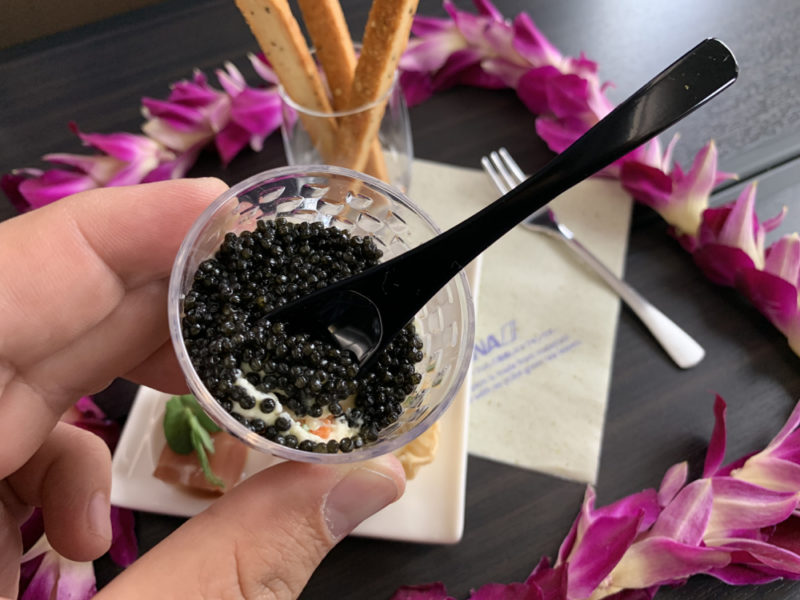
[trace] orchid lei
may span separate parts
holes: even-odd
[[[680,584],[693,574],[705,573],[733,585],[764,583],[781,578],[800,579],[800,516],[800,402],[782,429],[762,451],[722,467],[726,441],[725,402],[718,396],[714,405],[715,422],[701,478],[687,484],[688,464],[682,461],[666,472],[658,490],[648,489],[601,508],[594,508],[595,492],[589,486],[580,512],[559,550],[553,566],[546,557],[537,564],[526,581],[507,584],[491,583],[474,590],[468,600],[567,600],[612,598],[616,600],[642,600],[652,598],[660,586]],[[441,583],[403,587],[390,600],[453,600]]]
[[[796,525],[794,514],[800,493],[800,408],[796,409],[784,429],[763,452],[722,470],[719,466],[724,449],[724,404],[717,400],[717,422],[703,478],[686,485],[686,464],[671,468],[658,491],[649,490],[596,510],[590,487],[581,512],[554,565],[541,561],[526,582],[488,585],[473,592],[472,600],[497,600],[509,598],[650,598],[661,584],[679,582],[694,573],[707,572],[731,583],[762,582],[781,576],[800,578],[800,556],[787,541],[786,530]],[[86,134],[70,124],[83,143],[99,152],[93,155],[49,154],[42,158],[55,167],[18,169],[0,178],[0,186],[17,209],[26,212],[82,190],[184,177],[202,150],[213,143],[224,165],[248,145],[256,152],[280,124],[280,102],[275,75],[261,56],[252,55],[249,62],[267,86],[250,87],[232,62],[215,71],[220,90],[200,71],[173,85],[166,100],[143,98],[143,133]],[[401,61],[401,82],[410,106],[422,102],[433,94],[456,85],[514,89],[527,108],[536,115],[535,130],[555,153],[563,150],[613,108],[592,60],[562,56],[524,12],[510,22],[487,0],[474,0],[477,15],[458,10],[451,0],[443,0],[449,18],[415,17],[410,44]],[[634,199],[654,209],[668,224],[670,232],[714,283],[738,288],[786,337],[792,349],[800,355],[800,234],[791,234],[765,248],[765,235],[779,225],[786,211],[761,223],[755,213],[755,184],[748,185],[734,203],[710,209],[709,196],[717,184],[736,176],[717,170],[717,150],[712,140],[700,150],[687,172],[671,160],[676,137],[663,149],[655,139],[604,170],[603,175],[616,178]],[[43,538],[29,552],[23,573],[43,571],[41,581],[58,582],[51,574],[60,568],[65,581],[80,569],[56,559]],[[448,598],[442,584],[398,590],[394,600]],[[612,544],[613,552],[594,552],[597,543]],[[128,521],[126,542],[135,544]],[[135,548],[121,562],[135,558]],[[82,569],[88,583],[90,570]]]

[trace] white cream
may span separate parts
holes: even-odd
[[[236,403],[232,411],[249,419],[258,418],[264,421],[268,426],[273,425],[279,417],[283,417],[291,423],[290,429],[281,435],[293,435],[300,441],[307,440],[324,443],[330,440],[340,440],[346,437],[351,437],[358,434],[360,429],[349,425],[345,416],[333,417],[326,406],[324,410],[322,416],[318,418],[307,416],[298,419],[295,415],[284,409],[277,395],[272,392],[263,392],[259,390],[243,377],[239,375],[234,383],[245,390],[256,402],[255,406],[249,409],[244,409]],[[326,439],[312,433],[313,431],[326,424],[330,425],[332,429],[331,433]],[[259,407],[260,403],[266,399],[271,399],[275,404],[274,410],[267,414],[262,412]],[[346,403],[352,404],[354,398],[350,398],[341,405],[347,409]],[[331,424],[326,421],[327,417],[333,418]]]

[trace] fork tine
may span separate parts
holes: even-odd
[[[515,179],[515,185],[517,185],[525,180],[527,178],[516,161],[512,158],[510,154],[504,146],[498,149],[498,154],[503,161],[507,169]]]
[[[506,167],[506,166],[496,151],[492,151],[489,156],[492,163],[499,174],[502,178],[508,190],[513,189],[517,184],[513,176]]]
[[[485,156],[481,158],[481,164],[484,170],[489,176],[499,191],[503,194],[507,193],[511,188],[500,175],[490,160]]]

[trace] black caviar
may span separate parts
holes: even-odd
[[[368,371],[359,374],[353,354],[304,334],[292,334],[282,322],[272,322],[265,317],[275,308],[377,264],[382,254],[370,238],[361,238],[319,223],[294,224],[282,219],[258,222],[254,232],[228,233],[216,254],[199,265],[191,288],[184,299],[183,336],[191,361],[203,382],[225,410],[251,430],[276,443],[307,451],[327,453],[350,452],[378,438],[379,432],[397,420],[403,409],[403,402],[422,379],[414,365],[422,360],[422,342],[411,323],[393,340]],[[283,408],[296,418],[319,417],[325,413],[346,419],[348,426],[358,429],[358,435],[322,442],[301,440],[289,433],[292,423],[282,415],[275,419],[276,402],[269,397],[257,402],[244,387],[235,383],[242,376],[258,391],[276,393]],[[263,418],[242,416],[236,409],[255,409]]]

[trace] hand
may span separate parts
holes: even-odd
[[[167,281],[178,246],[198,214],[225,189],[221,182],[209,179],[176,181],[86,192],[0,224],[0,440],[0,595],[15,597],[21,546],[17,525],[26,519],[32,506],[42,506],[47,536],[56,551],[73,560],[91,560],[107,551],[111,535],[109,516],[110,454],[98,437],[57,420],[77,398],[100,390],[117,375],[176,394],[187,390],[169,341],[166,314]],[[295,598],[324,554],[362,520],[401,496],[405,482],[402,468],[392,456],[373,461],[349,466],[326,466],[285,463],[248,479],[154,548],[101,592],[114,598],[168,597],[205,598],[231,597]]]
[[[110,455],[97,437],[62,423],[55,426],[63,412],[80,397],[103,389],[114,377],[121,376],[167,391],[184,392],[185,384],[169,343],[167,320],[167,280],[179,245],[194,220],[226,187],[216,179],[174,181],[123,188],[98,189],[63,199],[56,203],[0,224],[0,438],[3,450],[0,454],[0,594],[15,595],[21,544],[17,524],[28,516],[30,506],[42,506],[47,536],[55,549],[73,560],[89,560],[105,553],[110,542],[109,496],[110,484]]]

